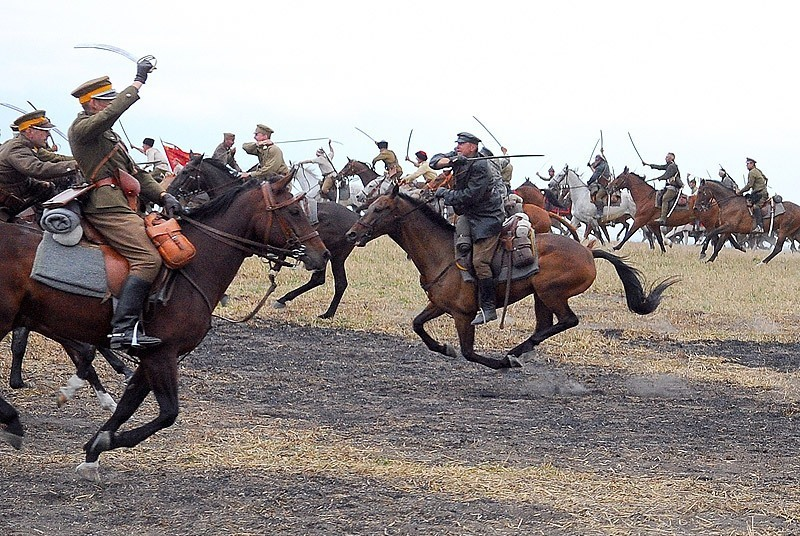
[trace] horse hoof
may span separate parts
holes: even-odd
[[[76,467],[76,472],[82,479],[93,482],[97,483],[101,482],[100,478],[99,469],[99,464],[96,460],[95,462],[84,462]]]
[[[458,357],[458,354],[456,350],[451,344],[447,343],[444,346],[444,354],[449,357],[456,358]]]
[[[273,304],[273,309],[282,309],[286,308],[286,304],[278,301],[275,301]]]
[[[23,436],[14,434],[5,430],[0,429],[0,440],[4,441],[10,445],[16,450],[20,450],[22,446],[23,442]]]
[[[96,394],[102,409],[113,412],[117,409],[117,405],[111,395],[105,392],[97,392]]]
[[[506,357],[507,360],[510,368],[521,368],[523,365],[522,361],[520,360],[518,356],[515,356],[509,353]]]
[[[57,395],[57,400],[56,400],[58,408],[62,408],[70,399],[63,392],[59,391]]]

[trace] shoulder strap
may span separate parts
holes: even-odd
[[[98,173],[99,173],[101,168],[107,163],[120,148],[120,144],[118,142],[107,155],[101,160],[88,177],[89,182],[94,182]]]

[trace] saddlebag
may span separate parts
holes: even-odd
[[[196,249],[182,233],[179,223],[174,218],[164,219],[157,213],[149,213],[144,219],[147,234],[157,248],[165,264],[172,269],[179,269],[187,265],[196,254]]]

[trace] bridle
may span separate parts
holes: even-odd
[[[303,236],[297,236],[285,219],[280,217],[280,210],[300,202],[305,197],[306,193],[302,192],[282,202],[276,202],[270,183],[265,181],[260,187],[268,216],[266,228],[268,234],[275,222],[279,225],[289,248],[280,248],[240,237],[217,229],[184,215],[182,218],[189,222],[207,235],[217,240],[251,255],[262,257],[273,263],[290,266],[284,259],[290,257],[299,260],[305,253],[305,242],[319,236],[319,233],[315,230]]]
[[[190,185],[194,185],[194,189],[185,191],[182,184],[176,191],[175,197],[179,199],[186,199],[202,193],[213,194],[218,190],[224,191],[234,184],[240,184],[242,179],[230,172],[230,180],[221,184],[211,187],[207,187],[205,177],[201,167],[203,164],[202,162],[198,165],[192,165],[188,171],[184,169],[187,177],[185,181]]]
[[[398,208],[395,206],[388,210],[377,216],[371,223],[365,222],[364,218],[368,215],[366,214],[359,218],[354,225],[358,225],[366,229],[364,236],[367,240],[371,239],[373,236],[373,232],[378,223],[386,216],[393,215]],[[401,222],[410,215],[416,211],[426,206],[424,202],[420,201],[414,208],[405,213],[395,217],[395,223]]]

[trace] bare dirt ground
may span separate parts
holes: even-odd
[[[49,396],[2,390],[21,412],[27,435],[22,452],[0,445],[0,534],[656,534],[800,534],[796,502],[800,463],[798,407],[771,391],[690,382],[675,375],[632,376],[617,369],[577,366],[543,351],[525,356],[526,367],[503,373],[428,352],[420,342],[362,331],[336,330],[260,320],[243,326],[217,322],[207,338],[182,364],[182,413],[176,424],[134,449],[112,452],[101,458],[102,485],[79,481],[73,469],[81,461],[80,448],[106,416],[86,391],[64,409],[56,409]],[[789,344],[625,339],[626,346],[639,351],[701,353],[722,356],[741,366],[797,371],[800,354]],[[586,473],[607,475],[610,489],[579,485]],[[695,504],[696,489],[712,489],[714,506]],[[610,495],[634,497],[635,508],[615,507]],[[612,329],[603,333],[610,340],[626,336]],[[561,488],[534,485],[543,478]],[[108,386],[118,396],[121,386],[113,381]],[[787,500],[785,512],[773,506]]]

